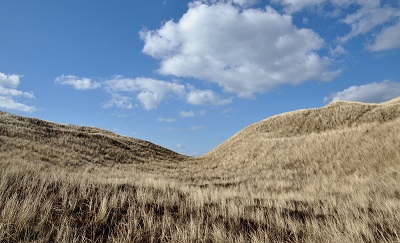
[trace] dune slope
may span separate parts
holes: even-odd
[[[308,155],[310,159],[320,157],[324,157],[326,161],[337,159],[340,154],[347,154],[341,159],[349,161],[362,159],[351,157],[354,151],[359,150],[359,155],[368,161],[371,154],[375,154],[376,159],[381,160],[391,159],[398,160],[398,153],[394,151],[383,154],[387,150],[394,148],[400,143],[399,123],[400,113],[400,97],[389,102],[378,104],[370,104],[336,101],[322,108],[294,111],[271,117],[251,125],[239,132],[207,154],[205,158],[215,159],[225,163],[234,164],[244,160],[256,163],[262,163],[269,160],[280,160],[273,153],[286,151],[299,159],[304,155]],[[380,155],[384,156],[378,159]]]
[[[207,180],[212,184],[250,183],[258,185],[258,191],[264,193],[275,191],[278,183],[286,192],[294,192],[305,195],[303,190],[307,190],[313,195],[318,192],[325,192],[333,194],[356,177],[360,178],[349,191],[355,190],[376,182],[376,178],[386,178],[381,181],[391,180],[391,185],[400,182],[397,172],[400,168],[400,98],[380,104],[368,104],[349,102],[334,102],[322,108],[296,111],[274,116],[253,124],[239,132],[207,154],[197,159],[191,163],[193,173],[187,173],[186,177],[203,182]],[[336,189],[332,188],[335,184]]]
[[[4,112],[0,112],[0,141],[2,145],[0,148],[0,158],[11,156],[16,160],[18,159],[32,162],[39,161],[43,161],[61,165],[71,165],[78,166],[87,163],[101,164],[126,163],[132,164],[137,163],[148,163],[164,161],[180,161],[186,158],[186,157],[147,141],[121,136],[105,130],[89,127],[85,127],[70,125],[64,125],[31,118],[20,117],[10,114]]]

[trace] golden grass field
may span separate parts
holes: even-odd
[[[95,128],[57,124],[0,112],[0,242],[400,242],[400,97],[386,103],[372,104],[345,102],[334,102],[322,108],[295,111],[268,118],[245,128],[207,154],[196,158],[184,156],[146,141],[122,136]]]

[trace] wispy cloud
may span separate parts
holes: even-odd
[[[274,3],[284,6],[285,12],[291,14],[304,10],[314,9],[318,9],[326,16],[336,18],[342,23],[346,25],[350,28],[349,32],[341,36],[336,37],[338,41],[343,44],[360,35],[367,35],[371,38],[375,38],[375,43],[367,45],[370,51],[383,51],[393,49],[400,48],[399,31],[400,5],[394,1],[368,0],[306,0],[302,1],[296,0],[273,0]],[[335,14],[332,14],[332,6],[335,10]],[[327,11],[321,10],[328,6]]]
[[[92,79],[87,78],[83,78],[71,75],[62,75],[54,79],[55,83],[62,85],[69,85],[78,90],[83,90],[96,89],[101,87],[101,83],[93,81]]]
[[[185,149],[186,147],[185,146],[181,144],[177,144],[176,148],[177,146],[177,149]]]
[[[192,131],[196,131],[206,129],[206,126],[191,126],[189,129]]]
[[[103,107],[104,108],[111,108],[113,107],[127,109],[131,109],[135,107],[135,105],[133,102],[131,97],[122,95],[118,93],[112,93],[111,95],[111,99],[104,104]]]
[[[165,129],[166,131],[173,132],[192,132],[201,130],[206,129],[207,129],[207,126],[198,125],[198,126],[181,127],[169,127]]]
[[[293,13],[312,6],[318,5],[324,2],[326,0],[272,0],[272,2],[280,4],[283,6],[284,6],[284,10],[286,13],[293,14]]]
[[[361,3],[361,6],[359,10],[352,14],[347,15],[342,21],[347,24],[351,27],[351,31],[344,36],[339,38],[340,42],[345,42],[361,34],[365,34],[371,32],[375,27],[380,26],[391,21],[395,18],[400,16],[398,10],[388,6],[381,7],[378,1],[372,1],[377,3],[375,4],[366,4],[370,1],[365,1],[365,4]]]
[[[187,111],[182,111],[178,114],[183,118],[195,117],[195,113],[191,110]]]
[[[118,75],[110,79],[103,81],[95,81],[89,78],[84,78],[72,75],[62,75],[54,79],[56,84],[69,85],[79,90],[87,90],[100,88],[111,96],[110,100],[102,104],[102,108],[114,108],[131,109],[140,105],[146,110],[150,110],[157,109],[162,102],[171,98],[185,101],[186,103],[194,105],[215,105],[217,106],[230,104],[233,98],[225,99],[220,98],[218,94],[211,90],[200,90],[191,85],[143,77],[135,78],[128,78]],[[13,93],[14,95],[33,96],[31,93],[5,89],[0,87],[0,93]],[[3,77],[3,84],[16,85],[19,81],[18,76],[10,76],[6,81]],[[181,116],[191,116],[191,113],[186,114],[182,113]]]
[[[183,97],[185,93],[185,86],[181,84],[148,78],[124,78],[120,76],[115,77],[115,78],[105,81],[105,90],[110,93],[116,95],[122,95],[125,97],[135,97],[143,107],[143,108],[147,110],[156,109],[162,101],[170,97],[176,96],[179,97]]]
[[[178,121],[176,119],[172,118],[158,118],[157,121],[161,122],[172,123]]]
[[[378,103],[387,101],[400,96],[400,83],[387,80],[381,82],[376,82],[368,84],[357,86],[352,86],[342,91],[334,93],[329,96],[324,98],[324,102],[329,102],[337,100],[353,101],[364,102]]]
[[[186,99],[189,104],[198,105],[213,105],[217,106],[230,104],[232,102],[232,98],[226,99],[221,99],[218,94],[211,90],[202,90],[192,89],[187,95],[187,99]]]
[[[374,43],[368,46],[368,50],[375,52],[379,51],[383,51],[400,48],[400,21],[397,22],[397,23],[382,30],[376,37]]]

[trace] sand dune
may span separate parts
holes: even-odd
[[[0,137],[3,143],[0,150],[10,153],[13,152],[13,157],[19,159],[28,160],[32,162],[44,160],[56,164],[61,164],[66,163],[72,165],[81,165],[86,163],[103,164],[126,163],[144,163],[166,161],[179,161],[185,159],[187,156],[180,155],[172,151],[149,142],[133,138],[121,136],[108,131],[92,127],[84,127],[72,125],[64,125],[31,118],[21,117],[6,113],[0,111]]]
[[[342,157],[342,161],[362,160],[363,157],[366,162],[370,160],[371,156],[377,159],[387,160],[388,150],[396,148],[400,141],[399,125],[400,111],[400,97],[389,102],[378,104],[368,104],[353,102],[336,101],[322,108],[294,111],[268,118],[251,125],[239,132],[207,154],[204,158],[211,158],[225,164],[234,164],[244,160],[259,163],[267,162],[272,159],[280,164],[279,158],[286,160],[283,155],[273,155],[277,152],[283,152],[296,159],[305,161],[321,159],[328,163],[336,163],[342,153],[353,157]],[[392,156],[391,160],[400,160],[399,154],[395,152]],[[365,147],[372,148],[365,151]],[[300,158],[305,155],[309,158]]]
[[[271,117],[248,126],[205,155],[197,158],[184,156],[146,141],[121,136],[101,129],[58,124],[30,118],[26,118],[0,112],[0,242],[40,241],[45,242],[289,242],[400,242],[400,97],[388,102],[376,104],[336,101],[321,108],[295,111]]]

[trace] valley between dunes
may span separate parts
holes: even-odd
[[[121,136],[97,128],[58,124],[0,112],[0,242],[400,242],[400,98],[383,103],[373,104],[336,101],[322,108],[294,111],[268,118],[247,127],[205,155],[196,158],[181,155],[147,141]]]

